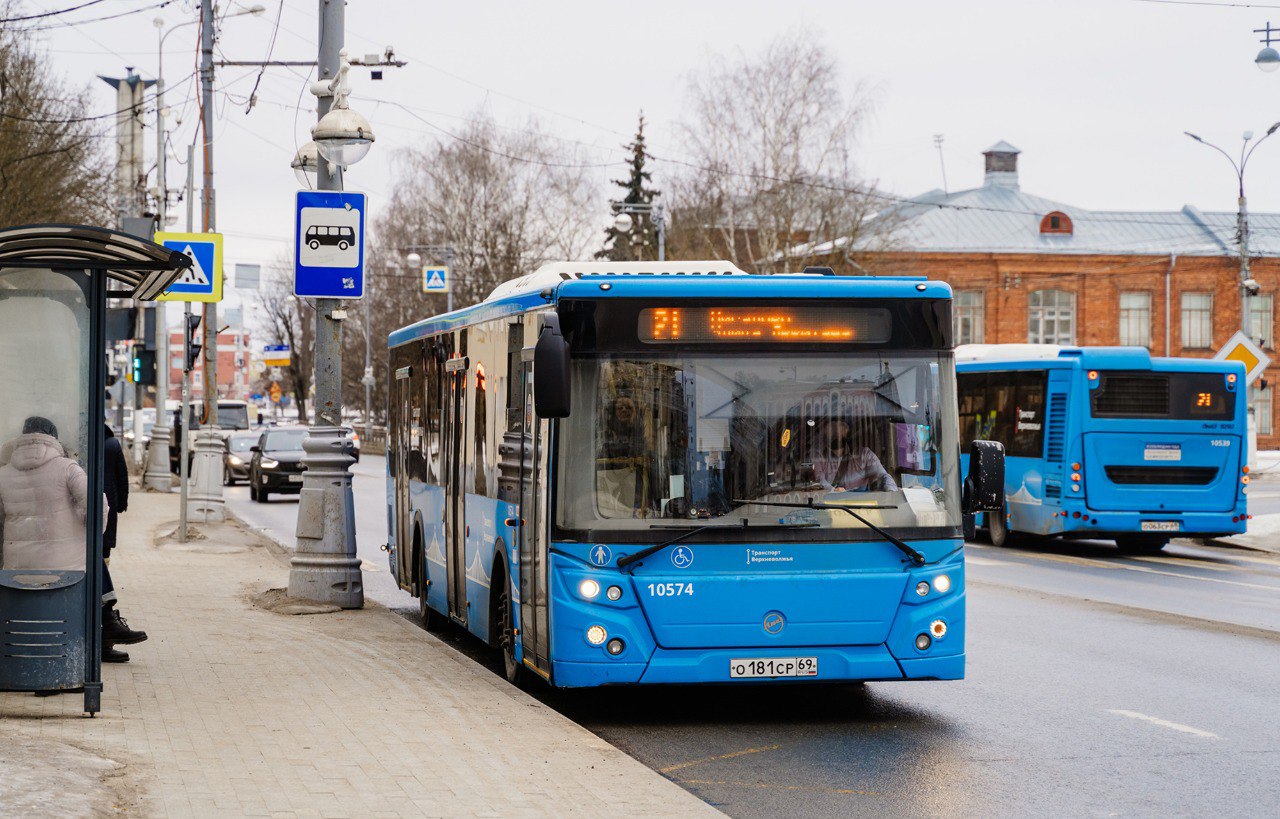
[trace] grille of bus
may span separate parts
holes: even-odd
[[[1155,374],[1105,374],[1094,398],[1093,413],[1100,416],[1155,417],[1167,416],[1170,411],[1169,380],[1167,376]]]
[[[1067,395],[1061,392],[1051,394],[1047,416],[1047,459],[1051,462],[1062,461],[1065,435],[1064,430]]]
[[[1105,466],[1105,473],[1112,482],[1118,484],[1207,485],[1215,479],[1219,470],[1215,467],[1169,466]]]

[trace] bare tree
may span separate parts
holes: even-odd
[[[689,78],[685,117],[681,126],[686,158],[668,158],[673,208],[670,242],[676,257],[701,258],[725,255],[747,271],[767,273],[784,272],[830,256],[831,250],[820,245],[837,240],[847,254],[859,244],[848,239],[865,235],[880,203],[872,185],[859,179],[854,162],[857,135],[869,112],[869,91],[860,83],[847,90],[835,58],[810,35],[798,31],[778,37],[756,58],[739,52],[735,58],[714,60]]]
[[[599,227],[599,169],[546,134],[535,120],[517,129],[499,126],[487,113],[479,111],[465,128],[424,148],[403,150],[395,157],[397,185],[374,224],[366,268],[367,318],[364,304],[351,304],[344,339],[343,380],[344,401],[348,407],[363,407],[364,388],[360,381],[364,367],[366,321],[375,383],[373,403],[378,416],[386,405],[387,369],[387,336],[394,330],[445,311],[445,296],[423,294],[420,270],[410,269],[405,259],[410,250],[427,245],[453,248],[452,284],[455,309],[483,300],[499,283],[528,273],[547,260],[587,258]]]
[[[36,48],[33,34],[15,23],[0,23],[0,225],[46,222],[103,223],[113,219],[110,203],[110,164],[102,142],[116,123],[114,117],[96,119],[85,116],[90,107],[88,91],[71,89],[49,71],[50,58]],[[19,16],[22,4],[0,0],[0,18]]]
[[[268,344],[288,344],[291,350],[291,364],[283,369],[281,388],[292,395],[302,421],[307,421],[307,407],[314,365],[314,334],[315,330],[314,311],[310,305],[292,295],[291,271],[282,262],[267,269],[267,277],[258,293],[256,308],[260,320],[259,324]]]

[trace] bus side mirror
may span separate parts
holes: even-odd
[[[534,377],[533,392],[535,413],[541,418],[564,418],[569,416],[571,395],[570,376],[570,357],[569,346],[560,329],[559,317],[552,312],[543,316],[543,323],[534,352]]]
[[[997,441],[976,440],[971,442],[969,472],[964,482],[962,512],[967,515],[983,512],[1002,512],[1005,502],[1005,454],[1003,445]]]

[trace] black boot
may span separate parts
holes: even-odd
[[[102,638],[104,646],[110,644],[118,644],[131,645],[148,640],[145,632],[130,629],[118,611],[112,606],[103,609],[103,631]]]
[[[129,662],[130,657],[127,652],[117,649],[113,645],[104,642],[102,648],[101,661],[104,663],[124,663]]]

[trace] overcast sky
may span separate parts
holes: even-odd
[[[640,108],[648,115],[653,152],[679,154],[673,124],[681,115],[686,74],[720,55],[757,52],[779,33],[800,26],[836,56],[850,88],[862,80],[877,88],[875,113],[862,140],[860,164],[865,176],[896,194],[913,195],[942,185],[933,134],[943,133],[946,171],[952,191],[981,184],[981,151],[1002,138],[1021,148],[1021,187],[1032,193],[1090,209],[1177,209],[1187,202],[1207,210],[1235,210],[1235,179],[1224,158],[1182,136],[1185,129],[1234,148],[1246,128],[1261,133],[1280,117],[1280,72],[1266,75],[1254,66],[1260,28],[1271,16],[1280,23],[1280,2],[1251,8],[1119,0],[1042,0],[922,2],[854,0],[512,1],[350,0],[346,43],[354,55],[393,46],[408,67],[388,70],[380,83],[353,69],[354,105],[371,120],[378,139],[369,156],[347,174],[347,188],[367,191],[374,212],[393,186],[390,161],[397,149],[435,139],[484,105],[502,124],[521,126],[533,116],[556,135],[582,143],[597,161],[621,161]],[[218,228],[225,234],[227,271],[237,262],[269,263],[290,249],[295,181],[288,162],[315,119],[301,72],[269,68],[261,80],[259,105],[246,116],[244,103],[257,71],[230,67],[219,72],[215,153]],[[165,7],[105,22],[50,29],[40,34],[51,52],[51,71],[94,90],[95,114],[114,111],[114,95],[95,75],[122,76],[126,64],[151,78],[157,71],[155,16],[172,25],[195,18],[196,0],[176,0]],[[192,140],[196,25],[168,37],[164,67],[173,114],[183,119],[172,139],[180,146]],[[226,20],[219,45],[227,60],[265,58],[280,0],[237,0],[232,10],[261,1],[268,13]],[[316,51],[316,0],[284,0],[274,59],[313,59]],[[1248,178],[1251,209],[1280,211],[1280,139],[1279,135],[1252,160]],[[160,0],[113,0],[58,19],[83,19],[150,5]],[[67,0],[30,0],[31,9],[64,8]],[[170,186],[180,185],[186,170],[170,163]],[[407,111],[369,99],[393,100],[413,109]]]

